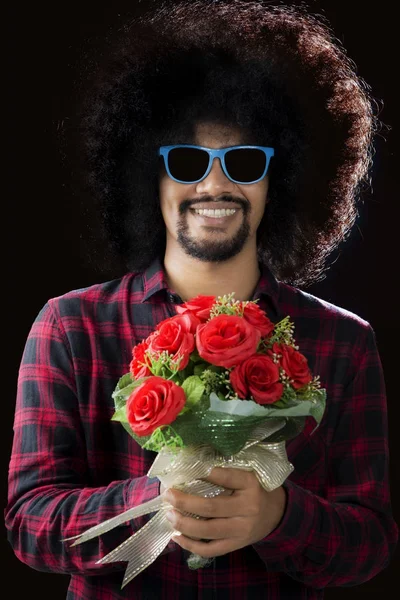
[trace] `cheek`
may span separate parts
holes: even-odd
[[[248,197],[252,207],[250,219],[253,228],[257,229],[260,223],[264,213],[266,205],[266,191],[263,195],[255,194],[254,197]]]
[[[161,212],[166,223],[175,223],[179,217],[179,207],[184,200],[191,197],[191,195],[195,193],[194,189],[187,185],[183,185],[172,180],[166,175],[159,177],[159,195]]]
[[[161,176],[159,180],[159,192],[160,206],[163,213],[166,206],[168,197],[168,185],[167,176]]]
[[[255,209],[254,211],[257,216],[257,226],[261,220],[265,210],[266,205],[268,201],[268,196],[267,198],[268,190],[268,180],[264,180],[266,181],[260,182],[260,186],[257,190],[255,196],[254,205]]]
[[[163,217],[166,222],[170,222],[174,218],[174,214],[177,210],[178,204],[178,199],[175,193],[174,194],[173,184],[169,178],[166,176],[160,179],[159,188],[159,192],[160,206]]]
[[[264,213],[267,201],[268,187],[268,177],[262,181],[256,184],[248,186],[247,188],[242,188],[241,190],[250,203],[252,208],[250,217],[253,227],[257,228],[261,220]]]

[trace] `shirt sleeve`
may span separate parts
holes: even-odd
[[[113,517],[134,506],[155,498],[159,493],[159,479],[145,476],[112,482],[102,487],[91,487],[85,442],[80,416],[73,361],[65,335],[48,302],[41,310],[30,331],[23,354],[19,371],[14,422],[14,435],[9,467],[8,502],[5,512],[5,522],[9,541],[17,557],[32,568],[42,571],[65,573],[97,574],[123,569],[127,564],[97,565],[97,561],[145,524],[147,517],[140,517],[94,539],[74,547],[63,539],[75,536],[107,519]]]
[[[281,522],[271,534],[253,546],[269,570],[284,572],[296,580],[316,588],[358,585],[372,578],[387,566],[396,546],[398,535],[398,528],[392,517],[389,482],[389,463],[387,409],[385,387],[381,362],[377,349],[374,331],[369,325],[364,350],[351,380],[344,389],[339,401],[330,407],[328,417],[332,435],[327,446],[326,494],[322,497],[303,488],[288,479],[283,483],[287,496],[286,510]]]

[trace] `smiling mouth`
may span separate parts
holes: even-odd
[[[224,208],[220,209],[200,208],[195,208],[191,210],[194,214],[202,216],[211,218],[218,219],[234,215],[238,210],[237,208]]]

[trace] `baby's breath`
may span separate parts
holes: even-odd
[[[227,393],[225,395],[225,399],[228,400],[244,400],[241,398],[239,398],[238,394],[235,392],[230,388],[229,388]],[[252,400],[252,397],[251,398]]]
[[[283,368],[280,367],[279,370],[280,378],[280,382],[284,384],[282,385],[289,386],[291,385],[291,381],[289,377]]]
[[[243,311],[242,306],[240,302],[234,299],[234,293],[218,297],[210,312],[210,319],[220,315],[224,315],[243,316]]]
[[[289,315],[274,325],[274,329],[272,333],[267,340],[262,340],[261,345],[267,349],[272,347],[273,343],[284,344],[290,346],[297,350],[300,348],[295,344],[294,335],[294,323],[291,321]]]
[[[150,364],[150,370],[153,375],[162,377],[166,379],[172,379],[175,374],[179,371],[179,366],[183,358],[183,356],[174,359],[167,351],[163,351],[159,353],[154,353],[147,351],[146,353],[149,358]]]
[[[208,396],[212,392],[218,393],[220,391],[226,386],[229,386],[229,371],[220,372],[216,372],[209,369],[205,369],[200,376],[200,380],[201,379],[205,386],[205,392]]]
[[[297,398],[301,400],[310,400],[315,403],[317,402],[317,397],[324,392],[321,388],[320,376],[314,376],[312,380],[299,390],[297,390]]]

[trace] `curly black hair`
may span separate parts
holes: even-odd
[[[157,149],[163,144],[192,143],[195,124],[201,120],[240,126],[254,143],[275,147],[276,153],[270,168],[269,202],[257,233],[259,260],[267,264],[279,280],[294,285],[308,285],[322,278],[329,256],[349,234],[357,216],[362,188],[368,188],[373,151],[372,141],[378,122],[369,88],[357,74],[355,67],[323,18],[309,13],[306,8],[243,0],[181,0],[158,3],[119,31],[118,43],[109,50],[105,64],[101,64],[82,104],[80,134],[84,176],[96,204],[93,211],[102,216],[103,231],[109,243],[101,260],[95,259],[104,266],[106,257],[120,257],[123,268],[136,271],[144,268],[157,256],[162,257],[165,249],[165,227],[160,209],[158,189],[160,165]]]

